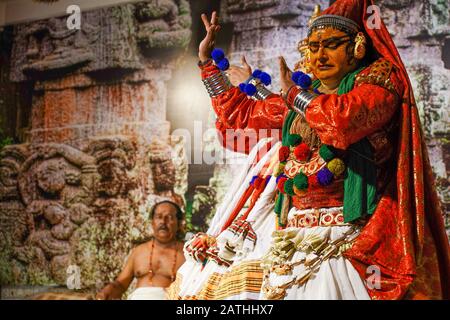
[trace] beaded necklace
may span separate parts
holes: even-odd
[[[154,276],[154,274],[152,262],[154,248],[154,244],[155,242],[152,238],[151,243],[151,248],[149,260],[150,261],[149,272],[149,278],[150,284],[152,284],[152,280]],[[170,277],[172,283],[175,279],[176,277],[176,273],[177,253],[177,245],[175,242],[174,255],[174,256],[172,268],[172,274]]]

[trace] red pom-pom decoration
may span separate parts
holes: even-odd
[[[315,187],[319,186],[319,182],[318,182],[316,174],[312,174],[314,175],[308,176],[308,185],[311,187]]]
[[[294,150],[294,154],[297,160],[300,161],[306,161],[309,159],[311,151],[309,147],[306,143],[301,143],[301,144],[297,146]]]
[[[285,182],[288,180],[287,177],[284,177],[280,178],[277,184],[277,188],[281,193],[285,193],[284,186]]]
[[[288,146],[282,146],[279,150],[279,160],[280,162],[284,162],[287,161],[290,153],[290,150]]]

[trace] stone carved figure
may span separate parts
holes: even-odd
[[[150,148],[150,160],[155,191],[158,196],[159,196],[174,200],[178,205],[183,206],[183,199],[174,191],[176,180],[176,169],[172,157],[172,149],[171,147],[160,142],[154,142]]]
[[[135,29],[136,21],[133,13],[135,7],[131,4],[126,5],[109,7],[83,12],[81,18],[82,22],[80,30],[75,29],[71,30],[67,28],[67,16],[47,19],[15,26],[10,79],[15,82],[19,82],[29,80],[60,79],[66,75],[90,72],[104,71],[113,68],[132,70],[142,69],[143,65],[139,61],[139,51],[136,44]]]
[[[23,243],[14,246],[14,258],[26,266],[28,275],[41,272],[50,280],[60,284],[65,284],[66,278],[66,270],[71,261],[70,254],[71,248],[70,239],[75,231],[87,218],[89,212],[87,208],[94,199],[90,191],[94,189],[95,181],[95,171],[91,168],[95,164],[94,158],[66,145],[54,144],[42,144],[31,148],[31,156],[23,163],[18,176],[18,184],[22,199],[26,206],[25,214],[32,221],[29,235]],[[31,279],[31,283],[40,279]]]
[[[28,152],[26,145],[11,145],[3,148],[0,153],[0,199],[4,200],[9,199],[16,199],[15,200],[20,198],[19,193],[17,187],[17,179],[20,169],[20,167],[27,157]]]
[[[73,29],[71,30],[66,27],[66,19],[62,18],[52,18],[44,23],[39,22],[29,25],[23,30],[28,41],[27,50],[25,54],[27,60],[22,69],[25,74],[38,76],[43,73],[56,72],[60,73],[61,71],[66,70],[70,71],[87,63],[94,59],[94,54],[89,46],[93,42],[97,40],[99,30],[84,22],[81,30]]]
[[[98,179],[95,183],[95,187],[91,189],[94,193],[94,200],[89,206],[85,206],[81,203],[74,204],[69,210],[73,210],[71,216],[74,223],[80,225],[71,240],[74,245],[71,255],[81,268],[81,287],[94,287],[101,286],[106,282],[110,281],[113,276],[122,266],[124,260],[132,245],[131,238],[133,227],[136,223],[135,214],[137,210],[131,194],[138,186],[135,176],[137,153],[136,144],[126,137],[120,136],[113,137],[103,137],[90,141],[86,150],[94,159],[98,174]]]
[[[19,269],[11,263],[11,257],[13,253],[13,247],[23,245],[26,239],[34,229],[34,225],[32,217],[26,212],[24,204],[20,200],[20,195],[17,185],[17,181],[20,170],[22,164],[28,156],[28,151],[26,145],[11,145],[3,148],[0,153],[0,249],[0,284],[7,284],[17,282],[18,278],[16,274],[20,273]]]
[[[108,138],[96,140],[90,144],[89,148],[91,154],[95,157],[100,177],[100,182],[99,180],[97,191],[100,196],[107,197],[125,196],[128,192],[135,187],[135,182],[131,175],[130,170],[132,170],[136,164],[136,146],[127,139],[116,137],[110,139]]]
[[[176,1],[170,0],[154,0],[142,2],[136,4],[136,17],[139,23],[139,28],[137,37],[139,44],[145,48],[162,49],[184,47],[189,41],[191,33],[190,29],[191,21],[189,3],[185,0]]]

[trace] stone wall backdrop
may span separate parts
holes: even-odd
[[[161,0],[140,2],[83,12],[81,30],[69,30],[66,26],[67,17],[58,17],[6,27],[1,31],[0,104],[3,138],[12,137],[16,143],[5,146],[0,153],[0,285],[66,285],[70,266],[77,266],[81,272],[81,288],[99,288],[116,277],[132,245],[150,238],[149,208],[159,199],[168,198],[184,205],[184,195],[187,184],[187,166],[183,139],[171,135],[170,123],[166,120],[167,98],[167,84],[191,37],[191,14],[187,0]]]

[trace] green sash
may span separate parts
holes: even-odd
[[[373,214],[376,207],[376,167],[373,161],[373,152],[369,141],[365,137],[363,139],[351,145],[348,149],[349,153],[347,159],[345,176],[344,181],[344,204],[343,208],[344,218],[344,222],[350,222],[365,216]],[[341,82],[338,89],[338,95],[346,94],[353,89],[356,75],[366,67],[363,67],[347,75]]]

